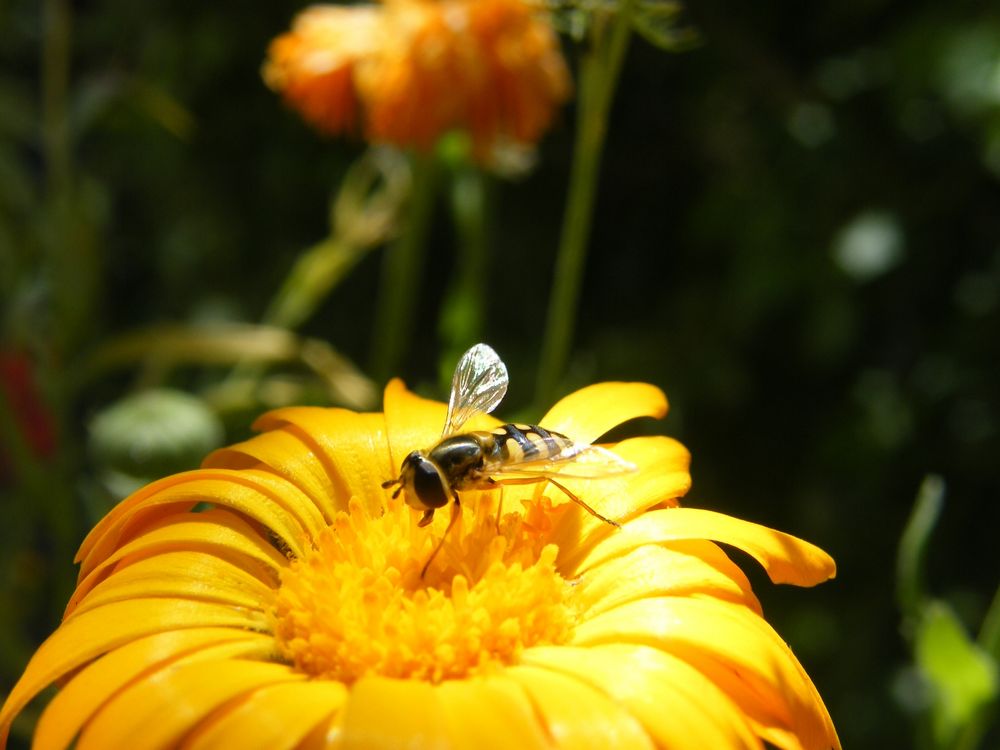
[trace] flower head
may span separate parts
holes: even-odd
[[[282,94],[288,104],[298,110],[306,120],[319,130],[331,134],[351,132],[358,126],[358,102],[354,81],[355,66],[375,51],[381,19],[375,7],[350,7],[325,5],[308,8],[296,17],[291,31],[276,38],[271,44],[262,74],[268,86]]]
[[[443,134],[457,129],[468,133],[479,156],[488,156],[498,145],[535,143],[551,122],[556,108],[569,94],[569,78],[555,34],[538,7],[523,0],[387,0],[382,6],[313,6],[297,18],[291,31],[273,41],[264,70],[265,81],[321,130],[332,133],[351,131],[361,113],[366,134],[371,139],[428,150]]]
[[[384,414],[359,414],[340,409],[290,408],[270,413],[257,422],[262,435],[210,455],[202,469],[162,479],[124,500],[97,525],[81,546],[79,582],[60,627],[39,649],[0,711],[0,738],[23,707],[52,682],[62,684],[36,726],[38,748],[175,747],[255,747],[412,746],[749,748],[827,748],[840,746],[823,702],[799,662],[763,618],[747,579],[715,542],[743,549],[760,562],[774,581],[810,586],[834,575],[833,561],[819,549],[794,537],[710,511],[676,507],[689,485],[687,451],[671,438],[645,437],[618,442],[613,450],[639,468],[631,474],[592,480],[559,478],[580,499],[623,524],[620,529],[599,521],[545,482],[463,493],[461,517],[424,577],[420,572],[448,522],[443,513],[427,528],[418,527],[419,514],[381,488],[409,451],[436,443],[446,406],[417,398],[396,380],[386,388]],[[665,413],[663,393],[643,384],[607,383],[583,389],[559,402],[539,423],[588,443],[627,419]],[[498,424],[484,415],[478,428]]]

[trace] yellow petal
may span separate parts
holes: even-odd
[[[605,516],[622,523],[652,506],[684,495],[690,487],[691,480],[689,472],[690,454],[679,442],[665,437],[644,437],[626,440],[610,447],[614,453],[637,467],[637,471],[593,479],[573,479],[560,477],[558,481]],[[577,560],[590,548],[609,535],[616,535],[619,530],[595,517],[577,506],[557,518],[548,540],[560,547],[559,569],[569,571],[573,570],[571,560]],[[556,488],[547,486],[544,493],[555,503],[571,502]],[[566,472],[572,472],[572,464],[567,464]]]
[[[295,428],[302,439],[311,445],[322,462],[334,487],[333,496],[338,510],[347,510],[350,499],[354,497],[361,501],[370,514],[378,515],[385,506],[386,492],[379,487],[383,481],[395,475],[399,467],[391,465],[387,448],[386,419],[382,414],[361,414],[340,408],[290,407],[267,413],[254,423],[256,429],[267,430],[289,425]]]
[[[548,743],[526,695],[515,682],[499,677],[449,681],[443,682],[435,688],[449,724],[450,748],[473,750],[494,750],[546,748]]]
[[[428,450],[441,440],[447,414],[447,404],[420,397],[408,390],[402,380],[394,379],[385,387],[384,398],[385,416],[393,466],[397,473],[402,461],[412,450]],[[462,427],[462,431],[492,430],[502,422],[484,413],[473,417]]]
[[[760,562],[773,582],[809,586],[815,585],[835,576],[836,568],[832,558],[816,546],[788,534],[713,511],[691,508],[669,508],[649,512],[631,521],[616,533],[610,534],[583,555],[570,555],[561,563],[565,568],[581,571],[643,544],[689,539],[707,539],[731,545],[745,551]]]
[[[81,576],[85,576],[125,539],[145,525],[154,524],[165,516],[191,507],[200,502],[206,502],[235,511],[257,521],[270,530],[297,556],[303,555],[303,541],[317,537],[326,524],[316,506],[291,485],[274,475],[252,470],[239,471],[212,469],[192,471],[156,482],[124,500],[102,519],[87,538],[78,556],[81,560]]]
[[[232,659],[226,660],[202,661],[177,665],[145,677],[111,699],[85,728],[77,746],[79,750],[109,750],[141,747],[145,750],[174,747],[203,719],[226,702],[267,685],[306,679],[286,665],[264,662]]]
[[[265,433],[244,442],[215,451],[203,461],[202,468],[220,468],[239,469],[252,468],[262,464],[296,486],[302,492],[320,509],[327,523],[331,523],[338,510],[347,510],[347,498],[313,448],[312,441],[299,430],[288,425]]]
[[[341,737],[344,747],[371,750],[396,750],[400,748],[449,748],[448,719],[432,685],[426,682],[373,676],[360,679],[353,686],[343,714]]]
[[[76,617],[82,613],[115,601],[146,597],[182,598],[213,602],[249,609],[263,610],[273,604],[274,591],[238,566],[213,555],[188,550],[163,553],[135,561],[123,567],[119,566],[112,575],[96,586],[78,605],[70,617]]]
[[[184,745],[185,750],[227,750],[234,747],[243,750],[291,750],[319,724],[327,722],[332,714],[341,708],[349,692],[342,683],[320,680],[269,685],[253,692],[234,705],[225,707],[195,730]]]
[[[218,626],[264,630],[269,627],[266,618],[259,614],[224,605],[186,600],[148,598],[112,603],[82,614],[64,623],[37,649],[22,676],[9,695],[0,713],[0,739],[4,736],[13,717],[42,690],[56,680],[105,652],[147,635],[181,628]]]
[[[589,649],[549,647],[526,651],[523,659],[527,663],[561,672],[603,691],[633,714],[660,746],[672,750],[714,748],[762,748],[762,744],[727,696],[695,668],[670,654],[648,647],[616,645]]]
[[[392,467],[397,471],[406,455],[413,450],[424,449],[432,446],[441,439],[447,412],[447,404],[422,398],[409,391],[401,380],[393,379],[387,385],[384,392],[384,404],[387,432],[391,454]]]
[[[78,602],[120,561],[153,555],[169,550],[186,550],[207,552],[232,562],[267,584],[276,586],[279,579],[279,570],[288,565],[288,560],[239,516],[227,510],[213,509],[200,513],[181,512],[166,516],[153,525],[146,527],[142,534],[113,552],[81,579],[67,607],[65,616],[71,614]]]
[[[605,750],[609,748],[626,748],[630,750],[653,750],[653,743],[641,725],[632,714],[604,693],[580,680],[550,669],[526,665],[509,667],[504,673],[523,687],[530,697],[556,748],[568,750]]]
[[[631,602],[598,615],[579,624],[574,635],[574,645],[598,645],[623,642],[655,646],[675,655],[696,667],[706,660],[720,664],[760,697],[760,708],[801,738],[805,746],[811,748],[827,748],[836,743],[836,736],[828,714],[814,687],[789,648],[762,618],[746,607],[717,600],[688,598],[648,598]]]
[[[805,750],[802,740],[794,734],[786,707],[780,704],[780,697],[763,695],[738,673],[733,671],[729,665],[712,659],[702,659],[697,661],[697,668],[701,672],[727,695],[761,739],[782,750]],[[826,750],[831,746],[827,743],[821,747]],[[830,735],[836,737],[831,724]]]
[[[133,680],[167,664],[218,658],[265,657],[274,647],[273,638],[267,635],[229,628],[197,628],[158,633],[129,643],[107,654],[84,668],[56,693],[40,717],[33,739],[34,750],[54,750],[67,747],[83,726],[111,696]]]
[[[662,418],[667,413],[667,400],[662,391],[654,386],[643,383],[605,382],[583,388],[565,397],[552,407],[539,423],[546,428],[566,435],[576,442],[590,444],[610,430],[628,420],[640,417]]]
[[[582,616],[589,617],[633,600],[653,596],[708,596],[746,605],[759,614],[760,606],[744,573],[714,543],[692,540],[661,545],[645,545],[591,568],[581,576],[573,592],[574,601],[585,608]]]

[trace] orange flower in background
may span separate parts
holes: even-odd
[[[388,0],[381,6],[315,6],[297,17],[291,32],[274,40],[264,72],[266,82],[321,130],[332,133],[345,132],[357,121],[359,104],[366,136],[373,140],[426,149],[451,130],[467,131],[477,154],[484,156],[504,144],[533,145],[550,125],[556,109],[568,96],[571,83],[555,34],[539,7],[519,0]]]
[[[318,129],[329,134],[352,132],[358,125],[358,104],[354,81],[354,68],[357,63],[371,55],[376,47],[378,25],[381,19],[375,7],[348,7],[327,5],[310,7],[296,17],[291,31],[275,39],[270,46],[263,74],[265,81],[273,90],[281,92],[287,103],[299,111],[305,119]]]
[[[762,564],[773,581],[811,586],[834,576],[834,563],[822,550],[791,536],[714,512],[676,506],[690,485],[687,450],[668,437],[635,437],[612,446],[637,472],[598,479],[560,479],[575,495],[623,526],[604,524],[545,482],[463,493],[462,514],[424,578],[420,571],[449,521],[443,512],[426,528],[416,526],[421,514],[382,489],[409,452],[437,442],[447,406],[417,397],[395,380],[386,388],[383,414],[358,414],[343,409],[287,408],[263,416],[256,425],[264,434],[211,455],[202,469],[162,479],[120,502],[90,533],[79,551],[80,577],[61,626],[38,650],[0,711],[0,737],[5,738],[16,715],[50,683],[62,685],[42,714],[33,737],[37,748],[207,748],[445,747],[596,748],[828,748],[840,746],[823,702],[799,662],[764,618],[746,577],[715,542],[743,549]],[[539,423],[586,444],[628,419],[665,414],[666,402],[660,390],[644,384],[606,383],[581,390],[560,401]],[[482,415],[477,429],[499,424]]]

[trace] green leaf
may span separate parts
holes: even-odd
[[[675,52],[690,49],[698,40],[696,32],[689,27],[680,25],[679,18],[682,7],[680,3],[669,0],[640,0],[631,5],[632,23],[634,30],[650,43],[663,50]]]
[[[997,663],[969,637],[958,618],[950,607],[941,601],[933,601],[924,608],[916,636],[915,657],[917,666],[932,690],[931,717],[932,731],[936,747],[951,747],[964,728],[974,721],[997,697],[998,691]]]

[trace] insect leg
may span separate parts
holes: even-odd
[[[569,497],[573,501],[582,507],[595,517],[604,522],[620,528],[620,524],[617,522],[602,515],[560,483],[550,477],[546,477],[548,481],[559,489]]]
[[[500,533],[500,522],[502,514],[503,499],[503,486],[494,479],[487,477],[485,482],[488,484],[500,488],[500,493],[498,501],[498,506],[495,520],[496,532],[498,536]]]
[[[579,505],[599,520],[619,528],[621,525],[617,522],[602,515],[563,485],[550,476],[543,477],[516,478],[497,480],[489,480],[494,484],[498,485],[513,484],[528,484],[543,481],[548,481],[559,489],[570,499]]]
[[[427,509],[421,519],[418,523],[418,527],[423,527],[427,525],[432,522],[434,514],[435,509],[431,508],[432,509]]]
[[[452,508],[450,521],[444,533],[432,552],[421,571],[420,577],[423,579],[430,565],[441,549],[445,540],[461,514],[461,507],[457,493],[453,493],[454,501]],[[428,514],[432,515],[434,510],[429,510],[425,516],[425,520]],[[418,525],[424,525],[423,519]]]

